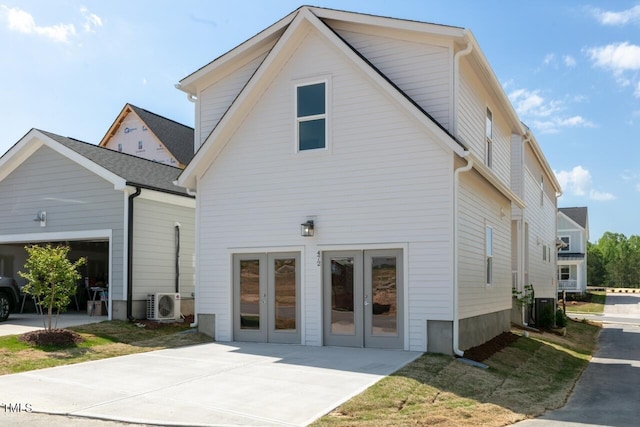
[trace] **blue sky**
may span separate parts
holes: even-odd
[[[412,1],[315,1],[312,5],[470,28],[523,121],[531,128],[565,191],[558,206],[589,206],[590,240],[595,241],[606,231],[640,235],[640,41],[640,1],[558,1],[554,0]],[[98,143],[126,102],[193,126],[193,105],[174,86],[179,80],[265,28],[303,4],[295,1],[203,1],[189,0],[119,1],[23,1],[0,0],[0,80],[4,82],[0,92],[0,152],[4,153],[33,127],[94,143]]]

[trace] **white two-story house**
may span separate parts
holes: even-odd
[[[177,182],[196,194],[197,253],[196,270],[196,307],[198,327],[221,341],[284,342],[315,346],[328,345],[380,347],[459,354],[509,329],[512,304],[512,208],[525,208],[524,200],[510,188],[513,140],[526,140],[531,134],[521,123],[471,32],[467,29],[303,6],[182,80],[178,85],[195,103],[195,156]]]
[[[566,208],[559,208],[557,214],[557,222],[558,226],[557,235],[558,240],[561,244],[558,250],[558,266],[557,270],[558,280],[558,290],[573,293],[585,293],[587,288],[587,243],[589,238],[588,217],[588,212],[587,207],[568,207]]]

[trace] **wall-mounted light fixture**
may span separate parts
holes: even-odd
[[[46,211],[40,211],[38,212],[37,212],[36,216],[33,221],[36,222],[40,222],[40,226],[43,227],[47,226],[46,225]]]
[[[312,220],[307,220],[305,223],[301,224],[301,236],[306,237],[313,237],[314,235],[314,221]]]

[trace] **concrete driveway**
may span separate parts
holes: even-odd
[[[10,412],[0,410],[0,425],[44,425],[48,426],[93,425],[115,425],[93,419],[159,425],[209,426],[214,425],[306,425],[367,388],[374,383],[418,357],[421,353],[387,350],[244,343],[211,343],[202,345],[157,351],[17,374],[0,376],[3,404],[12,404]],[[16,412],[16,403],[31,410]],[[45,416],[37,413],[57,414],[61,416]]]
[[[537,419],[516,423],[517,427],[566,426],[640,426],[640,347],[640,295],[632,294],[616,294],[608,293],[604,313],[595,320],[603,321],[603,329],[599,338],[599,348],[578,382],[566,406],[556,411],[552,411]]]

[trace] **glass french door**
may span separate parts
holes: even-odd
[[[403,348],[402,265],[402,250],[368,250],[366,251],[346,251],[324,252],[323,257],[324,337],[324,345],[387,348]]]
[[[289,343],[300,343],[300,257],[299,253],[262,253],[260,254],[236,254],[233,258],[233,275],[234,311],[233,315],[234,337],[235,341],[243,341]]]

